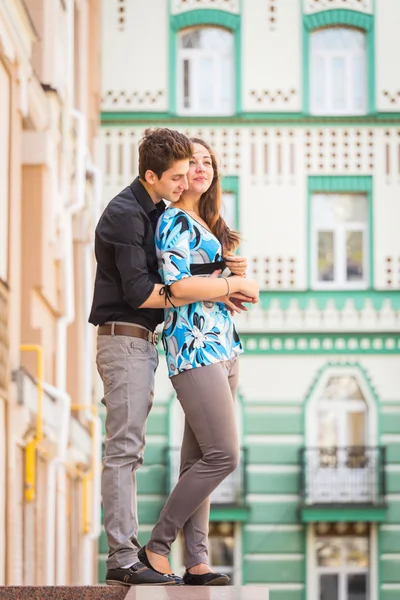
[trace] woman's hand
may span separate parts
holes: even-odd
[[[259,299],[259,287],[258,283],[254,280],[250,280],[243,277],[237,276],[233,276],[228,278],[231,294],[238,292],[249,298],[248,302],[256,303]]]
[[[226,265],[233,274],[237,276],[245,276],[248,264],[246,257],[240,256],[229,255],[229,256],[224,257],[224,262],[225,260]]]
[[[219,302],[225,304],[229,311],[232,316],[236,313],[240,314],[243,311],[248,311],[248,308],[244,304],[244,302],[249,303],[253,303],[252,299],[245,295],[240,293],[236,293],[229,296],[223,296],[216,298],[211,301],[215,302]]]

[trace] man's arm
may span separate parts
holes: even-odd
[[[218,278],[214,273],[211,277],[207,278],[207,283],[205,287],[205,279],[201,277],[195,276],[190,277],[190,291],[182,297],[171,296],[172,304],[165,294],[164,285],[160,284],[154,284],[154,288],[151,294],[139,308],[169,308],[173,305],[178,307],[199,301],[229,302],[229,297],[227,293],[228,288],[227,283],[225,278]],[[214,283],[209,283],[212,278]],[[247,301],[251,302],[250,297]]]

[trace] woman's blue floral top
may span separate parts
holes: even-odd
[[[163,336],[163,341],[170,377],[187,370],[231,359],[243,351],[239,338],[228,310],[223,303],[214,303],[209,301],[189,304],[181,307],[166,309]],[[222,260],[220,242],[212,233],[182,210],[170,207],[164,212],[158,223],[155,239],[160,274],[164,283],[168,285],[191,276],[190,264],[203,264]]]

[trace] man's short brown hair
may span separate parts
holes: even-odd
[[[139,146],[139,177],[144,180],[146,171],[149,170],[153,171],[157,176],[160,179],[164,171],[168,170],[175,161],[192,158],[193,148],[189,139],[183,134],[175,130],[171,130],[167,128],[157,128],[155,129],[146,129]]]

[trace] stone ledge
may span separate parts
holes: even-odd
[[[222,587],[168,586],[164,587],[150,586],[134,586],[129,588],[121,586],[60,586],[54,587],[10,586],[0,588],[0,600],[7,600],[269,600],[268,588],[261,586],[237,587],[230,586]]]

